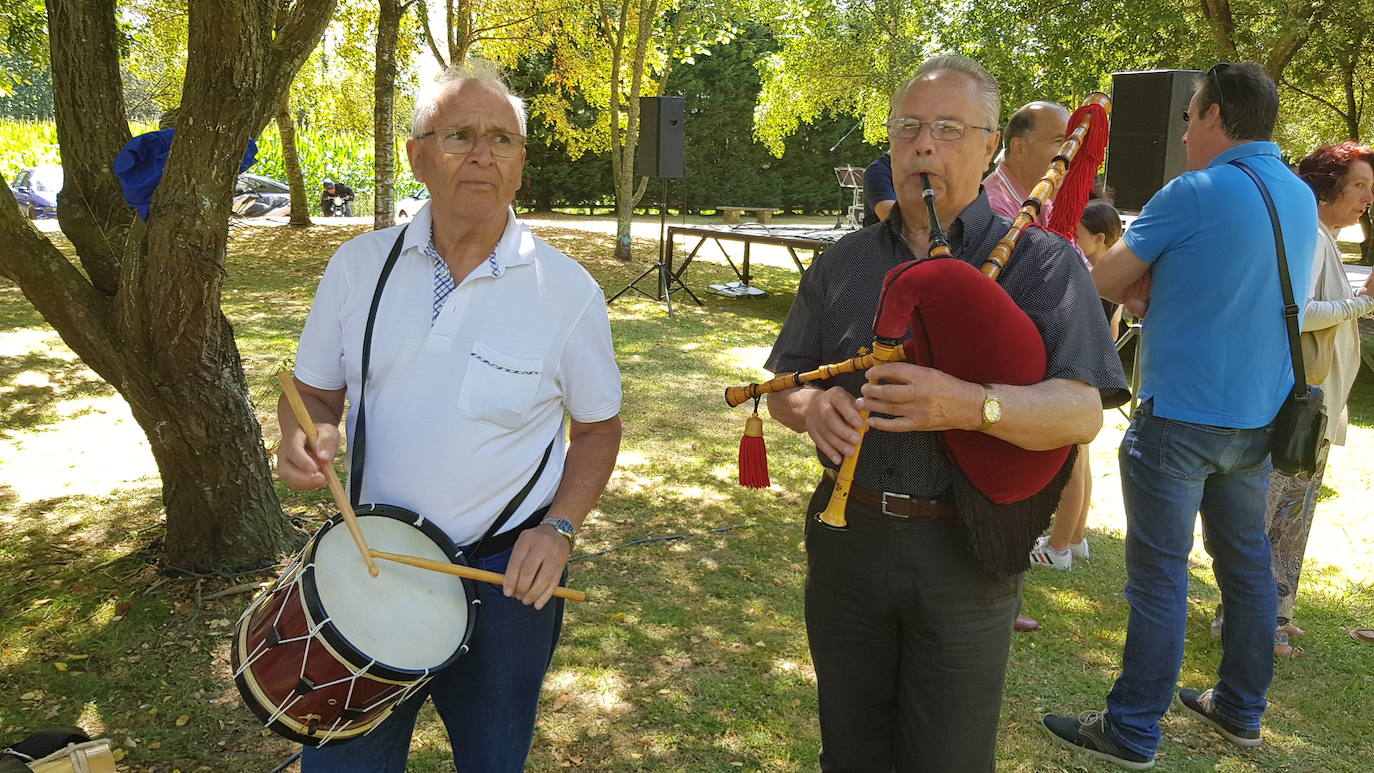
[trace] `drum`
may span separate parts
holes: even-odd
[[[340,516],[333,517],[312,538],[279,579],[250,605],[239,620],[231,648],[235,682],[248,707],[274,732],[305,745],[316,746],[360,737],[382,722],[397,704],[414,694],[437,672],[465,653],[479,603],[471,580],[396,563],[383,563],[379,576],[371,577]],[[465,565],[464,558],[440,529],[409,510],[385,505],[363,505],[356,512],[368,545],[379,550]]]

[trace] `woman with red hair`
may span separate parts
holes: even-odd
[[[1374,314],[1374,277],[1352,294],[1335,236],[1340,229],[1353,225],[1374,200],[1374,149],[1355,142],[1347,142],[1318,148],[1300,161],[1297,172],[1312,188],[1318,200],[1319,233],[1310,286],[1301,325],[1303,333],[1333,330],[1329,372],[1322,383],[1330,419],[1314,473],[1292,477],[1272,473],[1269,491],[1267,521],[1279,601],[1275,645],[1275,656],[1294,657],[1302,652],[1291,644],[1290,635],[1304,633],[1292,623],[1297,585],[1330,444],[1343,445],[1348,421],[1346,404],[1361,361],[1357,318]]]

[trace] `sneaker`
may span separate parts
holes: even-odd
[[[1071,549],[1061,553],[1050,546],[1048,536],[1042,536],[1037,540],[1030,553],[1030,561],[1032,565],[1047,567],[1060,570],[1071,570],[1074,556]]]
[[[1090,551],[1086,538],[1076,543],[1071,543],[1069,547],[1072,557],[1077,560],[1083,560],[1090,559]]]
[[[1104,713],[1098,712],[1075,717],[1051,714],[1042,716],[1040,724],[1055,743],[1130,770],[1147,770],[1153,767],[1155,762],[1154,756],[1141,755],[1119,746],[1106,736]]]
[[[1183,688],[1178,691],[1176,701],[1180,708],[1211,726],[1223,737],[1234,744],[1244,747],[1253,747],[1261,744],[1260,729],[1244,729],[1232,723],[1217,713],[1212,704],[1213,693],[1211,689],[1204,691],[1188,688]]]

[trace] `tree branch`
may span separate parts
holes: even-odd
[[[130,138],[120,75],[115,0],[49,0],[48,9],[55,114],[64,170],[64,185],[58,214],[63,233],[70,239],[93,285],[105,294],[114,294],[118,288],[120,262],[132,216],[112,167],[113,160]]]
[[[1344,121],[1348,121],[1347,113],[1343,111],[1337,106],[1326,99],[1305,90],[1297,86],[1288,79],[1284,78],[1279,81],[1280,84],[1329,108],[1339,116]]]
[[[23,217],[8,186],[0,178],[0,274],[16,283],[29,301],[80,357],[109,380],[116,369],[112,369],[111,346],[108,323],[112,300],[97,290],[67,258]]]
[[[301,67],[316,47],[337,4],[337,0],[298,0],[276,24],[277,32],[268,51],[268,63],[262,85],[257,115],[261,116],[260,126],[265,125]]]
[[[417,0],[415,7],[420,26],[422,37],[429,48],[431,53],[441,68],[447,69],[449,65],[437,46],[430,25],[427,4],[424,0]]]

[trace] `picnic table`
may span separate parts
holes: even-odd
[[[727,224],[737,224],[746,213],[752,213],[759,223],[769,223],[775,209],[759,207],[737,207],[717,206],[717,211],[722,213]]]

